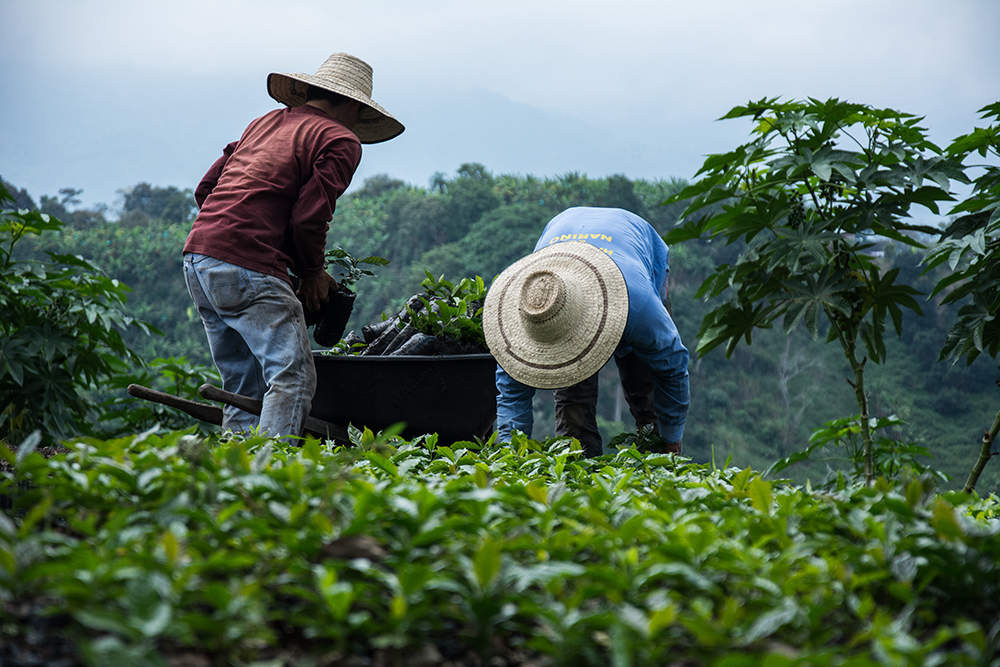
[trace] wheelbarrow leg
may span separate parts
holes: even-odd
[[[210,384],[204,384],[199,387],[198,392],[203,398],[218,401],[252,414],[259,416],[262,410],[262,401],[229,392]],[[340,440],[344,442],[350,442],[346,428],[320,419],[312,416],[307,416],[305,426],[306,432],[320,437]]]

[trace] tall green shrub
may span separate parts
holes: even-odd
[[[864,369],[867,359],[880,363],[885,359],[884,334],[888,315],[900,335],[903,307],[921,313],[914,288],[897,280],[899,269],[882,267],[867,251],[874,235],[922,248],[912,233],[936,234],[939,230],[907,220],[914,205],[939,214],[938,202],[951,200],[950,181],[969,182],[961,166],[928,140],[917,116],[838,100],[781,102],[774,98],[733,108],[723,119],[748,118],[754,122],[754,139],[725,154],[709,155],[699,172],[700,180],[667,200],[669,204],[691,198],[683,225],[665,235],[668,243],[704,238],[746,242],[736,263],[718,266],[701,286],[697,296],[728,297],[703,319],[696,352],[701,355],[725,343],[728,357],[743,338],[749,345],[754,329],[771,327],[780,318],[787,334],[801,321],[815,339],[825,325],[828,341],[838,341],[854,373],[852,384],[861,417],[866,480],[873,478],[872,442]]]
[[[0,213],[0,438],[13,443],[37,429],[49,438],[88,432],[99,408],[89,392],[139,360],[123,341],[121,331],[132,326],[149,333],[150,326],[125,314],[127,286],[105,276],[96,266],[78,256],[48,253],[48,261],[14,259],[15,245],[27,236],[62,229],[60,220],[38,212],[5,208]],[[13,200],[6,188],[0,185],[0,203],[6,205]]]
[[[952,159],[963,161],[977,155],[992,162],[967,167],[979,171],[971,195],[951,210],[957,216],[944,231],[941,241],[927,255],[927,272],[946,263],[953,271],[936,284],[931,296],[943,293],[943,304],[961,303],[957,320],[950,330],[941,354],[941,359],[964,357],[968,366],[984,351],[995,359],[1000,351],[1000,322],[996,319],[1000,310],[1000,168],[996,165],[1000,154],[1000,101],[980,109],[981,117],[994,121],[987,128],[978,128],[955,139],[946,151]],[[971,494],[992,454],[992,446],[1000,430],[1000,411],[989,429],[984,430],[979,456],[963,489]]]

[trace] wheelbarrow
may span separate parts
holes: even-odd
[[[380,431],[398,423],[405,424],[401,436],[407,439],[436,432],[442,445],[475,438],[485,439],[492,432],[496,416],[495,359],[489,354],[434,356],[341,356],[314,352],[317,375],[317,386],[306,428],[307,433],[348,443],[347,425]],[[177,408],[203,421],[222,425],[222,408],[214,405],[183,399],[139,385],[130,385],[127,392],[131,395]],[[198,389],[200,396],[260,415],[260,401],[225,391],[207,383]]]

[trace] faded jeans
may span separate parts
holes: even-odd
[[[316,372],[301,304],[288,283],[280,279],[199,254],[185,253],[184,270],[186,284],[204,325],[214,362],[221,376],[224,390],[263,401],[260,418],[228,405],[223,408],[223,428],[245,433],[258,426],[260,432],[275,438],[301,435],[316,387]]]

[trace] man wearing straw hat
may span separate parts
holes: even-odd
[[[578,438],[588,458],[602,454],[602,444],[596,421],[597,373],[613,355],[618,366],[626,399],[638,426],[652,425],[670,452],[680,452],[689,401],[688,355],[667,307],[668,248],[653,228],[642,218],[622,209],[578,207],[564,211],[548,222],[533,252],[504,270],[491,285],[484,306],[483,322],[487,345],[498,362],[497,379],[498,442],[509,442],[512,428],[532,435],[532,400],[536,388],[555,389],[556,434]]]
[[[271,97],[287,106],[253,120],[238,141],[229,144],[200,182],[194,194],[200,209],[183,251],[185,279],[206,331],[213,357],[226,390],[263,401],[260,418],[227,405],[224,409],[223,428],[245,433],[255,427],[273,437],[296,436],[302,432],[316,386],[316,374],[301,304],[293,289],[289,271],[300,279],[298,294],[311,310],[319,310],[339,285],[324,269],[326,238],[337,200],[349,185],[361,159],[361,145],[386,141],[402,133],[405,127],[372,99],[372,68],[352,55],[337,53],[330,56],[314,75],[298,73],[270,73],[266,85]]]

